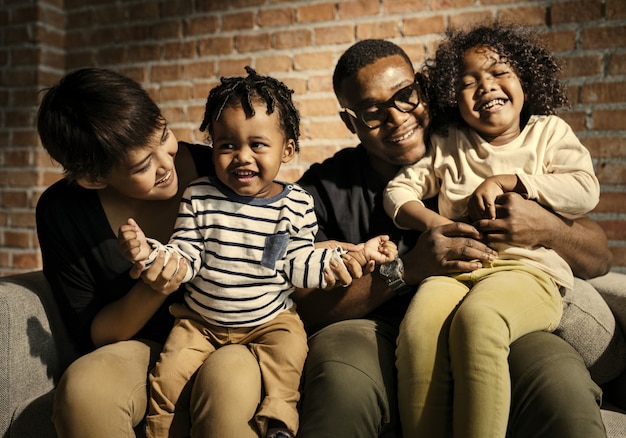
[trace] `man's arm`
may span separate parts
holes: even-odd
[[[408,285],[416,286],[427,276],[472,270],[482,267],[482,262],[492,262],[497,254],[486,245],[477,240],[481,236],[473,226],[462,223],[451,223],[422,232],[415,247],[401,256],[404,266],[404,280]],[[309,332],[315,331],[331,323],[346,319],[361,318],[396,296],[377,272],[363,274],[362,278],[355,278],[349,287],[330,290],[300,289],[291,295],[298,307],[299,312]]]
[[[606,234],[598,224],[586,216],[571,220],[558,215],[544,208],[536,202],[523,199],[520,195],[513,193],[506,193],[497,199],[498,218],[494,220],[481,220],[476,223],[477,228],[483,233],[487,242],[503,242],[521,246],[542,246],[555,250],[571,267],[574,275],[586,279],[602,275],[608,272],[611,266],[612,255],[608,247]]]
[[[308,289],[297,289],[291,296],[296,303],[298,312],[303,320],[308,332],[312,333],[331,323],[343,320],[363,317],[396,295],[377,274],[372,273],[353,280],[351,285],[345,288],[339,287],[332,290]]]

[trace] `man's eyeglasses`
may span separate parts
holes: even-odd
[[[369,129],[374,129],[382,125],[388,119],[388,108],[393,107],[402,112],[406,113],[415,109],[420,103],[420,85],[415,81],[414,83],[396,92],[390,99],[385,102],[377,104],[367,108],[355,111],[349,108],[342,108],[342,111],[363,122]]]

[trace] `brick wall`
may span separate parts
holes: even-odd
[[[160,105],[180,140],[203,141],[197,128],[203,113],[204,99],[222,75],[242,75],[244,65],[251,65],[261,73],[277,76],[295,90],[295,97],[302,116],[302,149],[297,159],[283,169],[281,178],[295,180],[310,164],[356,142],[337,117],[338,107],[332,92],[331,77],[334,64],[343,51],[357,40],[371,37],[390,39],[403,46],[418,66],[431,52],[443,30],[487,19],[517,20],[537,28],[551,47],[568,62],[565,71],[572,108],[564,116],[591,151],[602,186],[601,202],[591,215],[607,230],[617,270],[626,273],[626,2],[622,0],[337,0],[168,0],[158,1],[136,0],[4,0],[0,5],[0,234],[0,275],[38,269],[41,265],[34,223],[34,208],[41,192],[62,175],[40,147],[34,126],[39,90],[55,82],[66,72],[86,65],[113,68],[141,82]]]

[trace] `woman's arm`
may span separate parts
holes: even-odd
[[[164,264],[165,257],[163,252],[160,252],[152,266],[142,274],[142,281],[137,282],[123,297],[103,307],[95,316],[91,325],[91,337],[93,344],[97,347],[118,341],[127,340],[137,334],[156,312],[170,294],[178,290],[187,270],[187,264],[184,259],[171,258]]]
[[[523,199],[520,195],[513,193],[506,193],[497,199],[497,220],[481,220],[476,223],[477,228],[482,232],[486,242],[501,242],[530,247],[541,246],[555,250],[571,267],[576,276],[586,279],[602,275],[608,272],[611,266],[612,255],[608,247],[606,234],[598,224],[585,216],[572,220],[560,216],[544,208],[536,202]]]

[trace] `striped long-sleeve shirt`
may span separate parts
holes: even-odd
[[[178,253],[190,262],[186,277],[186,304],[212,324],[234,327],[256,326],[272,319],[281,311],[291,308],[293,303],[289,296],[296,287],[325,287],[323,272],[333,257],[339,259],[338,250],[314,249],[314,242],[317,226],[312,197],[296,184],[284,184],[281,194],[271,198],[241,197],[213,178],[203,177],[191,183],[184,193],[172,237],[165,249]]]

